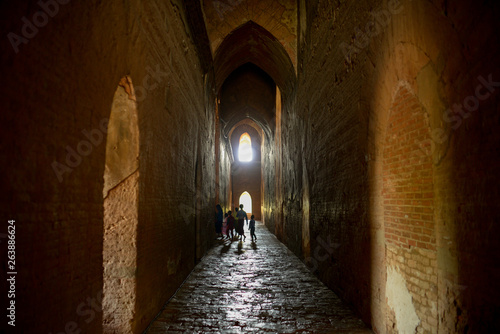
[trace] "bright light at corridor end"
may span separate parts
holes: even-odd
[[[239,204],[243,204],[245,212],[250,213],[252,212],[252,202],[251,195],[246,191],[242,193],[239,199]]]
[[[241,135],[239,144],[238,155],[239,161],[246,162],[252,161],[253,157],[253,154],[251,144],[251,139],[248,133],[245,133]]]

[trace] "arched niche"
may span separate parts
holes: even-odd
[[[132,333],[135,320],[137,257],[138,196],[139,166],[139,136],[137,106],[131,79],[127,75],[121,79],[115,93],[112,104],[107,133],[103,196],[104,200],[103,278],[103,333]]]

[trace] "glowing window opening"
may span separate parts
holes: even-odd
[[[241,194],[239,199],[239,203],[244,205],[243,210],[248,213],[251,213],[252,211],[252,199],[250,195],[247,191],[246,191]]]
[[[245,133],[241,135],[239,143],[238,155],[239,161],[247,162],[252,161],[253,157],[253,155],[251,143],[251,139],[248,133]]]

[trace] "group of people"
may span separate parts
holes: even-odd
[[[232,211],[228,211],[227,213],[223,214],[223,210],[219,204],[217,204],[216,209],[215,230],[218,238],[227,239],[233,240],[236,235],[237,240],[246,240],[244,229],[245,225],[245,220],[251,235],[252,241],[253,242],[257,240],[255,233],[255,216],[251,214],[251,219],[249,223],[248,219],[247,214],[243,209],[244,205],[240,203],[240,206],[235,208],[236,214],[235,213],[236,218],[232,216]],[[233,231],[235,232],[233,235]]]

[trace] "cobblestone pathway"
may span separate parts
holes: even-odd
[[[220,241],[202,260],[195,268],[184,284],[149,328],[147,334],[160,333],[371,333],[359,318],[342,303],[337,296],[308,271],[305,265],[271,234],[262,223],[257,222],[256,233],[258,238],[256,243],[251,243],[248,230],[246,241]]]

